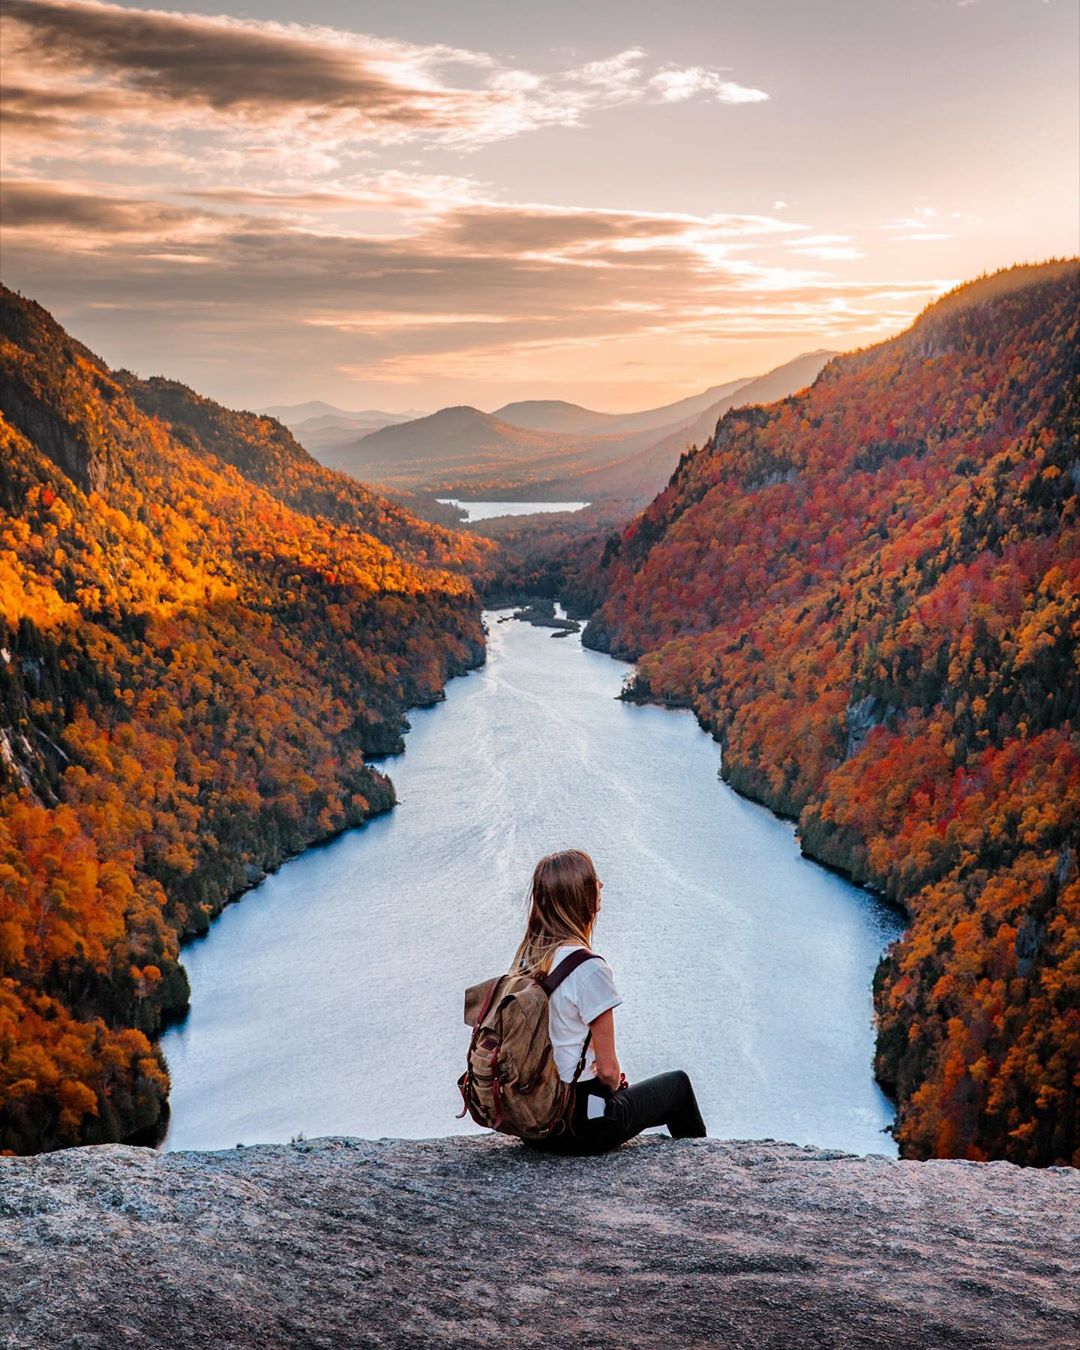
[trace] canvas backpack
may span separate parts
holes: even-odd
[[[465,1072],[457,1082],[465,1104],[459,1118],[467,1113],[478,1125],[528,1140],[542,1139],[569,1129],[577,1079],[583,1070],[591,1033],[587,1036],[571,1083],[564,1083],[559,1076],[549,1035],[548,1005],[550,996],[569,975],[583,963],[598,955],[579,948],[566,956],[555,969],[541,978],[514,971],[468,989],[465,996],[465,1023],[473,1028]]]

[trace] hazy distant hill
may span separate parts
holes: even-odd
[[[652,462],[662,471],[664,464],[670,464],[653,490],[658,491],[677,462],[679,455],[690,445],[700,445],[711,438],[721,417],[732,408],[769,403],[788,396],[811,384],[835,353],[823,349],[801,355],[755,379],[739,382],[736,390],[724,394],[706,408],[695,420],[656,444],[652,451]]]
[[[495,410],[492,416],[519,428],[560,433],[604,434],[612,430],[619,415],[599,412],[562,400],[526,400],[509,403]]]
[[[297,425],[312,419],[328,417],[347,422],[378,422],[384,425],[415,419],[427,415],[421,410],[408,410],[401,412],[388,412],[380,410],[346,410],[319,399],[295,405],[275,405],[261,409],[263,415],[273,417],[292,429]]]
[[[712,436],[721,417],[732,408],[771,402],[790,395],[812,383],[834,354],[823,349],[798,357],[755,379],[735,382],[734,389],[729,386],[718,386],[730,391],[710,404],[693,419],[668,431],[644,448],[612,464],[545,485],[544,490],[553,497],[580,500],[614,497],[639,504],[647,502],[664,486],[684,452],[691,446],[704,444]]]
[[[343,410],[321,400],[294,405],[278,405],[264,410],[264,415],[274,418],[286,426],[309,451],[315,452],[351,441],[387,426],[416,419],[427,414],[416,410],[394,413],[374,409],[357,411]]]
[[[411,484],[418,481],[435,482],[460,474],[481,475],[494,465],[525,465],[545,461],[582,443],[580,437],[521,429],[470,406],[458,406],[443,409],[423,418],[383,428],[339,449],[331,458],[337,467],[346,467],[362,476],[361,469],[377,480],[397,484]]]
[[[751,382],[754,377],[745,377],[708,388],[700,394],[691,396],[667,405],[619,416],[619,430],[628,432],[647,431],[656,432],[671,431],[686,424],[719,401],[732,395]]]
[[[602,413],[560,400],[533,400],[510,403],[494,411],[494,416],[515,426],[534,430],[602,435],[647,431],[668,428],[693,418],[702,410],[751,381],[749,377],[707,389],[703,393],[661,407],[630,413]]]
[[[446,408],[429,416],[382,429],[346,445],[328,447],[317,452],[324,463],[368,481],[396,488],[419,488],[426,491],[483,493],[528,490],[531,484],[608,464],[637,451],[653,437],[649,431],[598,437],[521,428],[470,406]]]

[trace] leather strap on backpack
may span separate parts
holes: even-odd
[[[579,948],[567,955],[554,970],[550,971],[538,981],[549,998],[561,984],[575,970],[586,961],[593,959],[600,959],[599,954],[583,948]]]

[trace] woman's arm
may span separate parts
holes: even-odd
[[[622,1074],[616,1051],[614,1020],[614,1009],[608,1009],[590,1024],[592,1037],[591,1043],[594,1052],[596,1075],[600,1082],[614,1091],[618,1090],[622,1081]]]

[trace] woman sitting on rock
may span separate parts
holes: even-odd
[[[550,1151],[587,1154],[608,1151],[653,1126],[665,1125],[673,1138],[701,1138],[707,1133],[688,1074],[679,1069],[629,1085],[621,1070],[615,1043],[614,1010],[622,1001],[607,963],[591,950],[591,939],[600,908],[602,885],[589,854],[579,850],[565,850],[542,858],[534,871],[526,932],[515,956],[514,969],[539,977],[555,972],[568,957],[573,967],[550,993],[548,1013],[550,1038],[559,1075],[564,1083],[576,1083],[570,1131],[531,1144]]]

